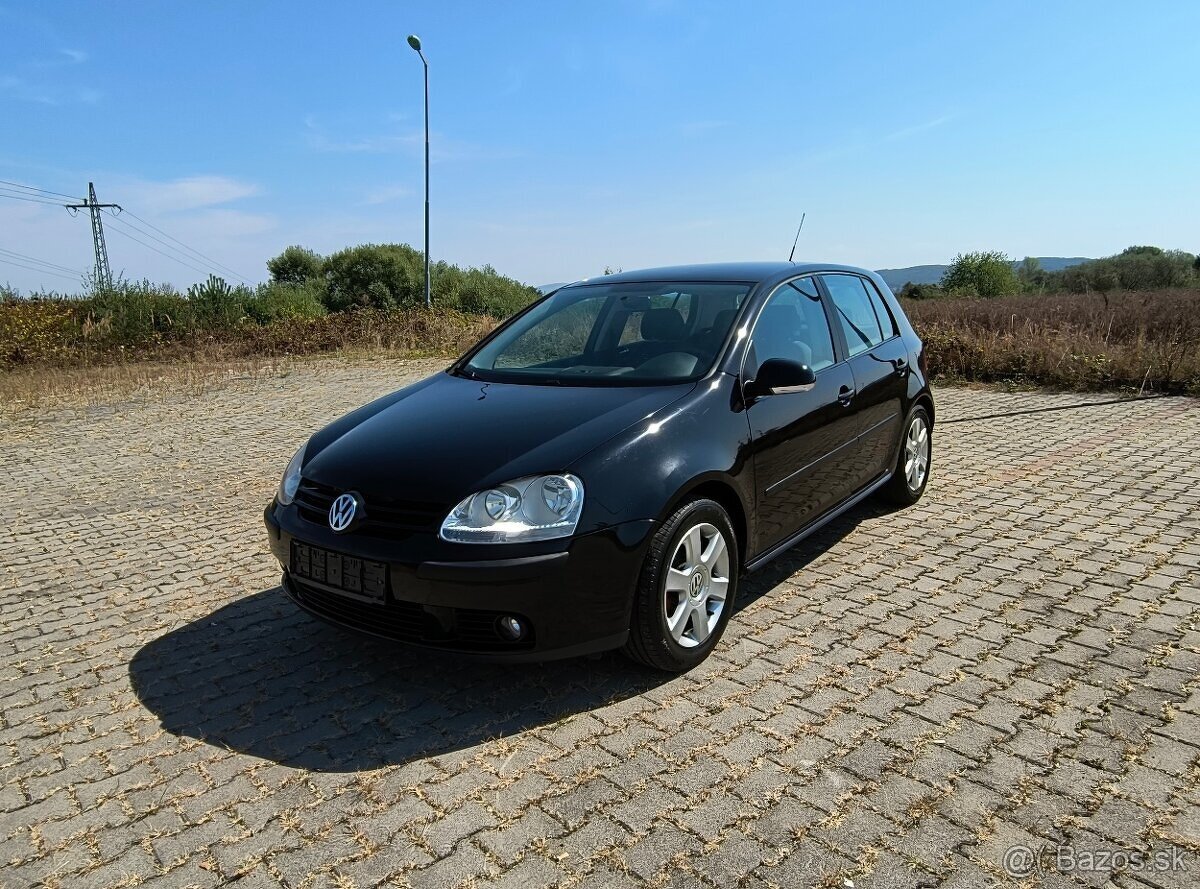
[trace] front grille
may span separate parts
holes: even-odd
[[[504,612],[444,607],[428,607],[396,599],[385,604],[371,603],[322,589],[292,577],[289,582],[293,593],[301,604],[318,616],[333,623],[398,641],[475,652],[496,652],[525,650],[533,647],[534,639],[532,627],[522,640],[514,642],[501,637],[497,629],[497,620]]]
[[[365,517],[354,533],[377,537],[392,538],[412,533],[435,532],[441,520],[449,512],[449,508],[441,505],[416,501],[381,501],[370,499],[365,502]],[[302,518],[314,524],[327,525],[329,510],[334,500],[343,492],[330,486],[319,484],[308,479],[302,479],[294,501]]]

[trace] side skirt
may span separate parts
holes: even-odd
[[[893,473],[889,471],[879,477],[862,490],[794,534],[746,563],[745,570],[751,572],[758,570],[780,555],[833,520],[859,504],[886,484],[892,477]]]

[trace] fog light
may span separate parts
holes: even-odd
[[[525,635],[526,631],[525,626],[521,620],[513,616],[501,616],[496,623],[500,634],[506,639],[510,641],[518,641]]]

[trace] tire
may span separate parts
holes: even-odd
[[[891,481],[884,487],[884,496],[890,502],[902,506],[914,505],[921,497],[928,483],[932,459],[932,423],[927,408],[918,404],[910,411],[904,426],[895,469]]]
[[[737,539],[727,512],[719,503],[709,499],[695,499],[684,504],[663,522],[653,535],[636,589],[629,638],[623,650],[629,657],[655,669],[676,673],[688,671],[706,659],[719,641],[729,621],[737,591],[739,567]]]

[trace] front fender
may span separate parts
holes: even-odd
[[[571,470],[585,482],[585,504],[578,531],[582,534],[623,522],[659,518],[687,492],[705,484],[718,483],[730,489],[740,502],[744,515],[752,515],[754,488],[749,425],[740,401],[736,378],[723,373],[703,382],[690,394],[658,414],[636,424],[573,463]]]

